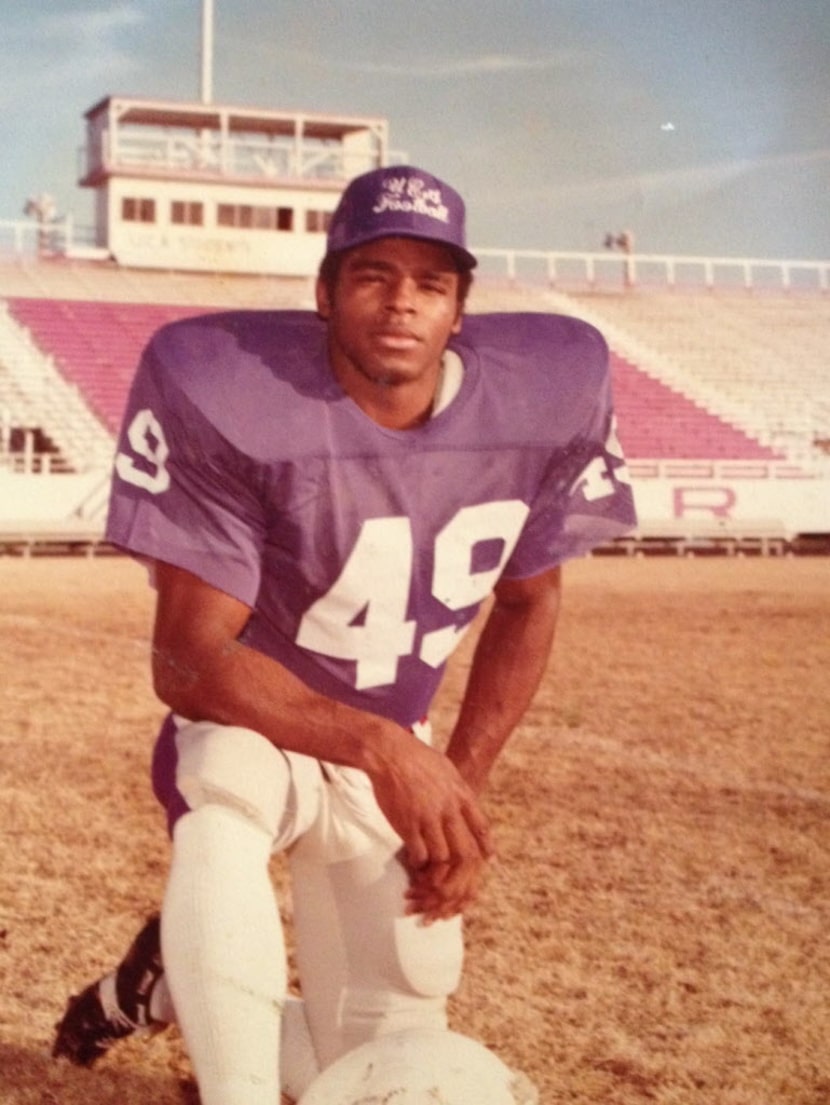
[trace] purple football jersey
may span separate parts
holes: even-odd
[[[462,386],[449,406],[419,428],[397,431],[378,426],[342,390],[327,364],[325,325],[308,312],[233,312],[174,323],[158,332],[145,352],[132,389],[117,456],[107,532],[110,540],[138,556],[176,564],[250,606],[252,614],[241,640],[277,660],[317,691],[408,725],[426,714],[447,658],[500,577],[528,578],[628,530],[634,523],[633,501],[612,417],[607,348],[599,332],[577,319],[543,314],[470,315],[451,347],[464,363]]]

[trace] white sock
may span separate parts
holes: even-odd
[[[151,1021],[163,1025],[168,1025],[176,1023],[176,1016],[166,979],[166,974],[162,974],[158,979],[151,992],[148,1007],[148,1013]]]
[[[296,996],[290,996],[285,999],[282,1016],[280,1058],[281,1091],[295,1102],[299,1101],[305,1091],[320,1072],[305,1012],[305,1002]],[[152,991],[149,1007],[150,1018],[155,1023],[168,1025],[176,1023],[176,1015],[164,973],[159,979]]]
[[[221,805],[208,804],[183,816],[175,827],[172,865],[162,911],[162,946],[168,987],[198,1083],[202,1105],[273,1105],[280,1100],[279,1056],[281,1010],[286,988],[285,950],[279,914],[268,871],[271,837],[262,827]]]

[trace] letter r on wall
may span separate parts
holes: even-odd
[[[673,490],[673,513],[675,518],[682,518],[697,514],[703,514],[722,519],[729,519],[737,498],[736,492],[730,487],[678,487]]]

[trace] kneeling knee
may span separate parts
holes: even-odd
[[[291,788],[291,772],[284,754],[258,733],[241,727],[222,726],[207,722],[189,722],[180,727],[176,736],[178,755],[176,785],[192,811],[211,804],[228,808],[257,824],[272,836],[276,834],[284,816]]]

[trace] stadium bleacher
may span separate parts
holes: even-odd
[[[83,300],[12,298],[7,301],[11,315],[30,332],[39,347],[54,358],[65,377],[81,391],[94,412],[112,434],[117,433],[130,380],[143,347],[151,333],[162,324],[203,311],[206,307],[161,304],[93,302]],[[617,405],[624,446],[629,457],[689,458],[774,459],[775,453],[651,377],[624,358],[613,355],[613,363]]]
[[[589,310],[606,333],[635,338],[641,361],[658,365],[662,380],[674,380],[690,397],[700,397],[709,409],[733,413],[736,422],[760,441],[773,447],[777,455],[798,459],[809,457],[816,442],[826,439],[830,421],[830,374],[827,369],[827,351],[830,347],[830,298],[826,294],[762,291],[685,292],[677,289],[669,291],[648,290],[632,294],[571,295],[574,313]]]
[[[199,312],[199,308],[162,304],[91,302],[81,300],[19,299],[7,300],[11,316],[29,331],[40,349],[52,356],[65,377],[81,391],[92,410],[112,435],[118,431],[131,378],[143,347],[151,333],[161,325]]]
[[[97,416],[112,434],[117,430],[127,388],[140,352],[152,330],[165,322],[220,307],[242,305],[311,306],[311,291],[309,282],[232,278],[213,282],[198,274],[144,274],[87,266],[82,280],[74,283],[75,296],[13,295],[7,299],[11,315],[31,333],[38,347],[53,357],[67,379],[78,387]],[[762,460],[783,459],[786,454],[731,423],[729,419],[696,401],[694,373],[690,371],[687,391],[657,378],[620,351],[612,349],[616,398],[623,443],[630,458],[719,458]],[[718,360],[718,350],[709,350],[710,332],[705,343],[693,341],[700,297],[688,297],[689,318],[679,310],[665,311],[670,323],[663,322],[664,305],[646,296],[650,311],[644,312],[641,296],[573,297],[572,303],[560,295],[555,307],[577,313],[588,305],[592,322],[599,313],[619,330],[622,323],[636,336],[646,330],[654,358],[676,359],[687,348],[707,347],[707,364]],[[517,299],[516,293],[490,287],[474,294],[471,310],[504,309],[505,301]],[[67,288],[64,265],[42,271],[28,289],[43,288],[47,275],[64,293]],[[525,289],[518,294],[527,309],[552,309],[545,291]],[[675,335],[667,350],[653,338],[649,319],[657,317],[661,331]],[[112,300],[113,287],[133,294],[129,300]],[[682,298],[667,297],[676,309]],[[78,297],[78,291],[93,293],[91,298]]]
[[[783,455],[764,445],[725,420],[699,406],[688,397],[648,375],[628,360],[612,351],[612,361],[616,408],[620,425],[620,438],[627,456],[631,458],[693,459],[768,460],[783,459]]]

